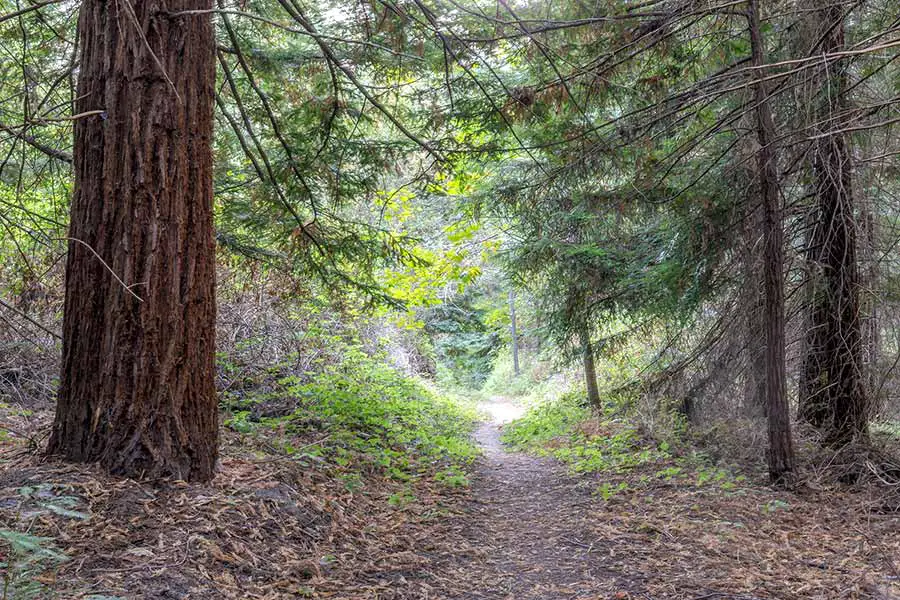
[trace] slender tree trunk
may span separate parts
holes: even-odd
[[[833,445],[842,445],[854,439],[866,439],[868,434],[868,407],[862,379],[862,349],[856,231],[850,155],[847,138],[839,131],[845,127],[847,74],[845,62],[829,63],[816,93],[822,96],[814,105],[818,106],[813,127],[812,168],[815,186],[817,224],[812,257],[819,262],[814,268],[821,273],[821,284],[816,287],[807,342],[807,359],[804,374],[807,391],[802,398],[800,415],[825,433],[826,442]],[[844,50],[844,8],[838,4],[831,4],[812,13],[818,27],[813,28],[820,45],[816,50],[828,54]]]
[[[519,354],[519,348],[517,332],[517,327],[515,305],[515,292],[510,289],[508,297],[510,321],[512,351],[514,372],[516,376],[520,375]]]
[[[590,405],[598,412],[602,410],[602,405],[598,387],[594,353],[589,333],[583,328],[580,333],[580,338],[582,349],[584,374],[588,398]]]
[[[766,339],[766,391],[769,441],[768,464],[770,479],[777,484],[789,483],[793,478],[795,461],[788,406],[785,391],[785,358],[782,215],[778,187],[778,171],[774,149],[775,127],[763,71],[758,69],[755,87],[755,98],[759,147],[757,154],[759,185],[763,206]],[[748,4],[748,18],[752,49],[753,65],[758,66],[765,64],[765,54],[761,35],[758,0],[750,0]]]
[[[75,189],[72,201],[69,250],[67,262],[61,385],[48,451],[74,461],[99,462],[112,473],[135,477],[208,480],[213,474],[217,451],[217,403],[214,385],[215,256],[212,216],[212,110],[214,98],[214,35],[210,14],[169,17],[168,12],[212,9],[212,0],[159,0],[155,2],[83,0],[78,24],[80,55],[76,113],[90,114],[75,121]]]

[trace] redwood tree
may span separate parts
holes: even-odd
[[[112,473],[135,477],[172,477],[191,480],[211,479],[217,454],[217,404],[214,385],[214,237],[212,217],[212,143],[214,88],[214,32],[209,13],[176,14],[213,8],[211,0],[108,1],[83,0],[78,23],[80,55],[74,139],[75,188],[72,203],[67,265],[61,387],[48,451],[74,461],[98,462]]]
[[[785,348],[783,227],[778,185],[779,174],[773,145],[776,138],[768,91],[762,70],[758,70],[754,84],[754,98],[759,148],[757,154],[759,190],[763,205],[765,318],[766,409],[768,428],[768,470],[773,483],[790,483],[794,475],[795,461],[788,406],[785,390]],[[758,0],[750,0],[747,7],[753,66],[758,68],[766,63],[760,23]]]

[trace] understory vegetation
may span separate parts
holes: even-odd
[[[299,303],[270,293],[235,295],[219,319],[222,344],[216,361],[224,442],[220,477],[210,486],[186,490],[198,509],[217,507],[215,514],[184,513],[184,491],[165,485],[160,492],[143,492],[135,482],[124,485],[91,468],[46,470],[33,460],[52,405],[52,386],[29,385],[52,376],[31,363],[14,385],[7,381],[0,411],[4,426],[0,442],[6,471],[0,485],[4,518],[0,533],[3,599],[64,598],[82,591],[87,583],[72,571],[80,561],[103,561],[102,552],[124,553],[125,558],[163,564],[179,546],[178,535],[186,528],[205,537],[201,546],[186,549],[199,568],[147,581],[116,575],[103,581],[110,593],[84,595],[93,600],[164,596],[165,590],[196,588],[211,571],[218,582],[228,581],[230,569],[249,557],[264,557],[276,534],[298,536],[278,542],[292,545],[282,570],[268,571],[248,564],[231,589],[222,588],[220,597],[245,598],[240,589],[281,589],[290,597],[305,597],[335,586],[352,571],[397,542],[390,528],[396,512],[426,523],[448,513],[451,498],[469,485],[470,468],[478,453],[470,435],[478,416],[472,401],[442,389],[409,368],[409,355],[417,352],[415,335],[404,347],[394,319],[346,314],[315,301]],[[165,545],[142,548],[142,524],[109,535],[118,503],[135,501],[136,495],[153,499],[147,506],[147,527],[157,515],[173,510],[168,524],[157,525]],[[247,538],[229,547],[229,535],[209,537],[210,526],[229,532],[234,524],[222,524],[221,516],[246,519]],[[336,558],[343,546],[354,547],[353,557]],[[281,519],[280,533],[264,530]],[[359,539],[371,534],[384,539]]]
[[[503,395],[525,407],[524,415],[504,427],[502,438],[510,447],[559,460],[573,472],[596,475],[599,482],[595,491],[607,498],[613,491],[636,490],[662,482],[678,482],[688,485],[712,485],[726,492],[744,481],[755,486],[764,485],[767,475],[757,456],[765,449],[765,439],[756,432],[754,417],[708,413],[701,422],[689,422],[678,403],[659,399],[642,387],[642,382],[653,381],[651,365],[621,364],[623,356],[619,354],[601,358],[598,368],[603,375],[600,387],[602,406],[599,410],[589,402],[579,371],[570,367],[561,368],[545,355],[538,354],[528,359],[529,367],[516,379],[508,371],[508,356],[502,355],[482,394],[502,394],[494,382],[498,377],[508,377],[510,382]],[[801,429],[798,433],[800,454],[802,458],[802,485],[830,487],[843,480],[878,487],[885,483],[875,463],[867,467],[852,460],[866,460],[858,456],[845,463],[836,452],[820,448],[815,430]],[[871,444],[878,456],[887,457],[889,469],[900,453],[900,436],[895,420],[873,423]],[[625,354],[633,359],[634,346]],[[859,476],[859,468],[872,469]]]
[[[441,393],[356,349],[348,348],[338,364],[326,366],[321,372],[303,375],[286,375],[275,370],[273,383],[263,392],[260,388],[227,392],[224,406],[226,413],[225,426],[237,432],[250,435],[267,430],[277,432],[279,447],[285,454],[299,459],[321,457],[352,472],[379,471],[399,480],[405,480],[418,475],[434,475],[444,480],[453,475],[459,477],[475,456],[475,449],[469,437],[475,417],[473,408],[467,409]],[[310,438],[317,436],[319,441],[306,443]],[[274,416],[283,411],[288,411],[284,416]]]
[[[605,499],[625,490],[637,491],[664,482],[677,482],[695,486],[713,485],[722,490],[734,489],[736,484],[747,481],[746,469],[757,479],[761,474],[752,463],[736,464],[740,456],[714,456],[717,449],[705,447],[702,441],[690,432],[682,416],[674,411],[661,412],[646,420],[635,412],[634,398],[622,393],[604,397],[605,405],[602,413],[597,413],[587,402],[583,388],[575,385],[570,387],[561,386],[550,392],[545,388],[520,399],[529,406],[523,417],[505,427],[502,439],[513,448],[555,458],[567,466],[572,472],[595,475],[597,482],[595,492]]]

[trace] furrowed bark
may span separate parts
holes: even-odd
[[[766,369],[766,399],[768,430],[768,468],[771,481],[776,484],[789,484],[794,478],[795,462],[788,405],[785,390],[785,351],[782,211],[778,188],[778,172],[774,148],[775,130],[767,88],[760,69],[754,86],[759,148],[757,152],[759,187],[763,206],[765,299],[766,347],[765,351]],[[758,0],[749,0],[748,5],[748,19],[752,49],[753,65],[758,66],[766,63],[761,33]]]
[[[863,369],[859,271],[857,261],[857,230],[849,140],[841,131],[848,124],[840,115],[847,114],[847,66],[839,61],[823,66],[823,76],[817,79],[815,120],[824,124],[814,128],[811,159],[816,199],[815,228],[809,255],[815,277],[807,336],[807,352],[801,385],[800,416],[822,430],[827,444],[841,446],[851,441],[867,439],[869,408],[862,378]],[[845,49],[844,8],[837,3],[811,12],[816,37],[820,42],[817,50],[828,55]]]
[[[217,404],[214,384],[215,252],[212,216],[212,141],[214,90],[214,34],[210,14],[168,18],[167,13],[213,9],[211,0],[106,1],[84,0],[79,17],[80,71],[75,109],[79,113],[100,109],[104,113],[76,120],[74,127],[74,189],[67,264],[61,381],[56,415],[48,451],[73,461],[98,462],[112,473],[133,477],[209,480],[213,475],[217,452]]]

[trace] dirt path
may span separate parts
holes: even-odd
[[[472,486],[473,498],[460,533],[470,546],[479,550],[466,566],[469,576],[465,591],[450,597],[473,599],[507,600],[596,599],[601,592],[617,589],[616,576],[603,569],[601,556],[607,552],[602,541],[589,539],[587,519],[593,512],[590,508],[594,501],[586,484],[568,476],[563,468],[552,460],[504,450],[500,440],[500,426],[522,412],[514,405],[499,398],[482,407],[493,418],[479,427],[475,436],[485,455],[476,471]]]
[[[450,560],[437,561],[434,586],[417,600],[812,600],[839,598],[862,600],[900,600],[900,579],[896,562],[900,549],[895,530],[900,519],[894,509],[847,510],[847,506],[886,506],[882,491],[870,497],[861,491],[808,492],[803,495],[770,488],[763,483],[734,480],[728,484],[697,483],[698,473],[688,473],[681,479],[666,480],[653,475],[663,464],[648,464],[644,473],[631,473],[633,483],[648,478],[633,488],[604,500],[593,493],[602,481],[614,481],[615,474],[571,476],[557,461],[505,450],[500,440],[501,424],[518,417],[517,406],[497,398],[483,407],[493,420],[482,424],[475,434],[484,454],[475,470],[469,499],[444,537],[456,544]]]

